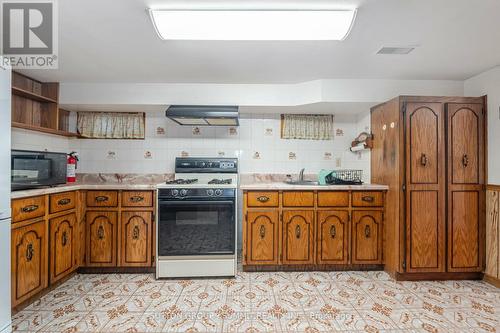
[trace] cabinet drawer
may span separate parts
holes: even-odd
[[[25,198],[12,201],[12,221],[15,222],[23,221],[25,220],[43,216],[45,215],[45,196],[39,196],[37,197]]]
[[[56,213],[62,211],[73,209],[76,205],[76,193],[74,192],[66,192],[62,193],[59,193],[50,195],[50,213]]]
[[[331,191],[318,191],[318,207],[345,207],[349,206],[349,192]]]
[[[314,207],[314,192],[310,191],[283,191],[283,207]]]
[[[253,192],[253,191],[247,193],[247,206],[250,207],[277,207],[279,202],[278,197],[278,192]]]
[[[352,206],[357,207],[376,207],[383,206],[383,192],[352,192]]]
[[[123,191],[121,195],[121,203],[123,207],[151,207],[153,204],[153,195],[151,191]]]
[[[88,207],[116,207],[118,202],[118,193],[115,191],[88,191],[87,193],[86,202]]]

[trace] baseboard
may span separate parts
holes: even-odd
[[[395,273],[395,279],[399,281],[414,281],[437,280],[481,280],[483,277],[483,273],[479,272],[465,272],[461,273],[449,272],[444,272],[440,273]]]
[[[320,265],[243,265],[243,271],[248,272],[262,272],[285,271],[299,271],[297,272],[306,271],[379,271],[383,270],[384,266],[379,264],[375,264],[367,265],[369,264],[347,265],[331,265],[324,264]]]
[[[490,276],[485,274],[483,278],[484,281],[495,286],[495,287],[500,288],[500,279],[495,277]]]

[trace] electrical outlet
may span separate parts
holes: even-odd
[[[335,166],[338,168],[340,168],[342,164],[342,161],[340,157],[337,157],[335,160]]]

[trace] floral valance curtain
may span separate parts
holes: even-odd
[[[297,139],[320,140],[331,140],[333,137],[333,115],[312,115],[290,114],[284,114],[280,117],[282,118],[281,139]]]
[[[83,137],[89,138],[110,139],[144,139],[145,135],[145,128],[144,113],[129,113],[107,112],[78,112],[77,129],[79,134]]]

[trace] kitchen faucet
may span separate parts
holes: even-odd
[[[299,181],[304,181],[304,174],[305,168],[302,168],[299,173]]]

